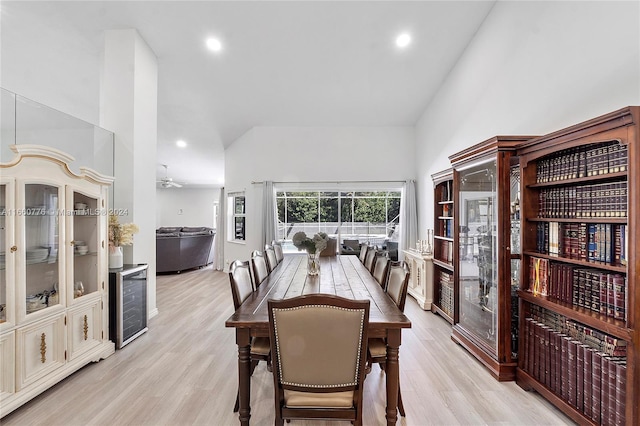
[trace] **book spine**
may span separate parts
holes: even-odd
[[[617,403],[616,399],[617,391],[616,386],[617,388],[617,371],[616,367],[618,362],[613,358],[609,358],[609,393],[610,391],[609,399],[608,420],[608,424],[615,425],[616,419]]]
[[[610,396],[611,395],[609,374],[610,370],[609,367],[610,359],[606,356],[602,356],[601,373],[601,387],[600,391],[601,395],[601,420],[602,424],[609,424],[609,418]]]
[[[626,364],[623,362],[617,362],[616,365],[616,405],[615,426],[625,426],[626,416],[625,410],[626,408],[626,380],[627,376],[626,371]]]
[[[583,412],[584,407],[583,403],[584,393],[584,352],[583,345],[576,342],[576,398],[575,405],[578,411]]]
[[[592,367],[593,349],[586,344],[581,346],[583,350],[583,369],[584,373],[583,382],[583,387],[584,391],[583,398],[583,414],[588,418],[592,418],[592,411],[593,407],[592,396]]]
[[[594,350],[592,358],[592,413],[591,418],[596,424],[600,424],[601,414],[601,401],[602,365],[602,354]]]

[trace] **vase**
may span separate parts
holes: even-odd
[[[114,268],[123,268],[123,258],[122,247],[117,246],[115,247],[110,247],[109,252],[109,268],[113,269]]]
[[[313,253],[308,253],[307,266],[307,274],[313,276],[318,275],[320,270],[319,256],[319,252],[315,252]]]

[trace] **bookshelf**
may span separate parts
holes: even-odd
[[[455,205],[453,197],[453,170],[450,168],[432,175],[434,187],[434,233],[433,242],[434,246],[433,267],[433,301],[431,307],[432,312],[440,315],[453,325],[457,319],[455,307],[457,303],[456,298],[457,293],[455,283],[454,256],[454,237],[455,222],[454,217]]]
[[[498,381],[515,380],[518,354],[518,335],[519,329],[517,295],[520,281],[519,274],[521,264],[520,243],[520,170],[515,151],[517,146],[533,138],[529,136],[496,136],[449,157],[453,166],[454,198],[457,208],[455,214],[454,250],[457,254],[454,264],[458,294],[457,307],[457,319],[452,330],[452,339],[464,347],[483,364]]]
[[[519,353],[516,381],[524,389],[537,391],[579,424],[609,425],[640,424],[640,409],[637,403],[640,390],[640,292],[638,284],[640,269],[636,247],[639,242],[640,158],[640,107],[628,107],[524,143],[518,150],[522,180],[521,218],[523,259],[520,289]]]

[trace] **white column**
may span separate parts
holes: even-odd
[[[124,248],[124,261],[131,264],[144,263],[149,264],[148,277],[148,312],[150,317],[157,315],[155,273],[156,269],[155,242],[156,189],[155,184],[157,134],[157,60],[153,52],[135,29],[106,31],[100,82],[100,126],[115,132],[115,154],[114,163],[115,175],[113,208],[128,210],[128,215],[120,217],[120,223],[132,222],[137,224],[140,230],[135,236],[133,246]]]

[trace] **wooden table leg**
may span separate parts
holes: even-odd
[[[251,338],[250,329],[236,328],[236,342],[238,346],[238,368],[239,390],[239,416],[240,424],[244,426],[248,426],[250,417],[250,390],[251,368],[251,357],[250,353],[251,347]]]
[[[387,341],[386,381],[386,390],[387,404],[386,413],[387,425],[395,425],[397,420],[398,389],[399,383],[399,365],[398,361],[399,357],[399,348],[401,341],[401,329],[392,329],[388,330]]]

